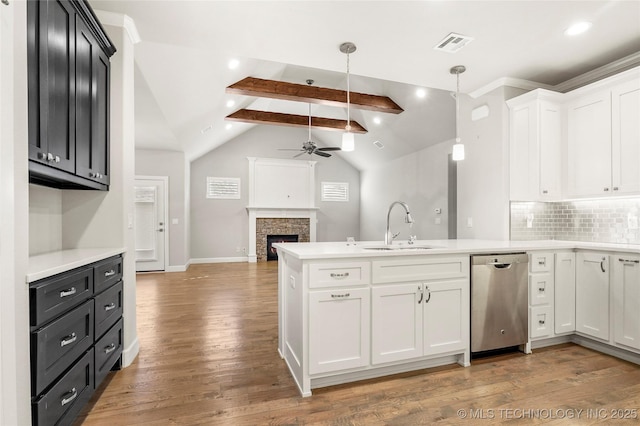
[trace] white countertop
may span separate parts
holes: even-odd
[[[280,251],[299,259],[317,259],[363,257],[378,257],[435,254],[481,254],[551,250],[566,250],[581,249],[631,253],[640,254],[640,245],[548,240],[529,241],[485,240],[463,239],[459,240],[417,240],[412,247],[426,246],[430,248],[405,250],[400,249],[388,250],[375,250],[371,247],[384,247],[384,242],[374,241],[349,243],[345,242],[288,243],[279,243],[272,245]],[[400,243],[394,243],[393,247],[411,247],[405,242]]]
[[[32,256],[29,259],[28,272],[27,270],[26,282],[29,283],[64,272],[126,252],[124,248],[88,248],[86,249],[76,249],[64,250]]]

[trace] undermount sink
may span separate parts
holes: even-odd
[[[383,245],[381,246],[376,246],[362,247],[366,250],[392,251],[401,250],[422,250],[439,248],[435,246],[419,245]]]

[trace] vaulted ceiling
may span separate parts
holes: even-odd
[[[455,89],[455,77],[448,72],[453,65],[464,64],[468,71],[461,76],[461,92],[471,93],[503,77],[533,81],[551,86],[640,51],[640,1],[287,1],[89,0],[94,9],[126,14],[134,20],[142,41],[135,46],[136,147],[184,151],[188,159],[194,159],[256,125],[226,121],[224,117],[242,108],[289,114],[307,115],[308,104],[227,93],[224,88],[248,76],[303,84],[309,77],[318,86],[346,90],[346,56],[338,50],[341,42],[354,41],[358,50],[351,55],[351,91],[389,96],[405,110],[399,115],[352,109],[352,117],[369,131],[366,135],[356,135],[356,152],[338,154],[361,170],[454,137],[454,102],[449,93]],[[432,48],[452,31],[475,39],[457,53],[438,52]],[[347,117],[345,108],[313,104],[312,115],[343,120]],[[588,20],[594,25],[586,34],[567,38],[562,32],[576,21]],[[339,145],[340,133],[314,129],[313,137],[321,145]],[[306,130],[294,128],[284,147],[298,147],[306,138]],[[231,58],[240,61],[237,69],[228,69]],[[417,88],[426,88],[426,97],[416,97]],[[375,148],[373,141],[381,141],[385,149]]]

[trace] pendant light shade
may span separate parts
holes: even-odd
[[[355,147],[355,142],[354,135],[351,131],[350,120],[350,81],[349,58],[350,54],[356,51],[356,45],[350,42],[345,42],[340,45],[340,52],[347,54],[347,124],[345,128],[345,132],[342,136],[342,143],[341,150],[347,152],[354,151]]]
[[[355,147],[355,143],[354,134],[349,131],[343,133],[342,138],[341,150],[344,151],[351,152],[349,151],[354,151]]]
[[[456,104],[456,133],[455,144],[453,145],[452,156],[453,161],[459,161],[464,160],[465,156],[465,152],[464,145],[461,141],[459,129],[460,124],[459,115],[459,88],[460,74],[466,72],[466,66],[459,65],[451,68],[449,73],[457,75],[457,81],[455,98]]]

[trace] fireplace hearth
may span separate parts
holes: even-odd
[[[276,249],[272,247],[272,244],[277,243],[298,242],[298,235],[267,235],[266,254],[267,261],[277,260],[278,258]]]

